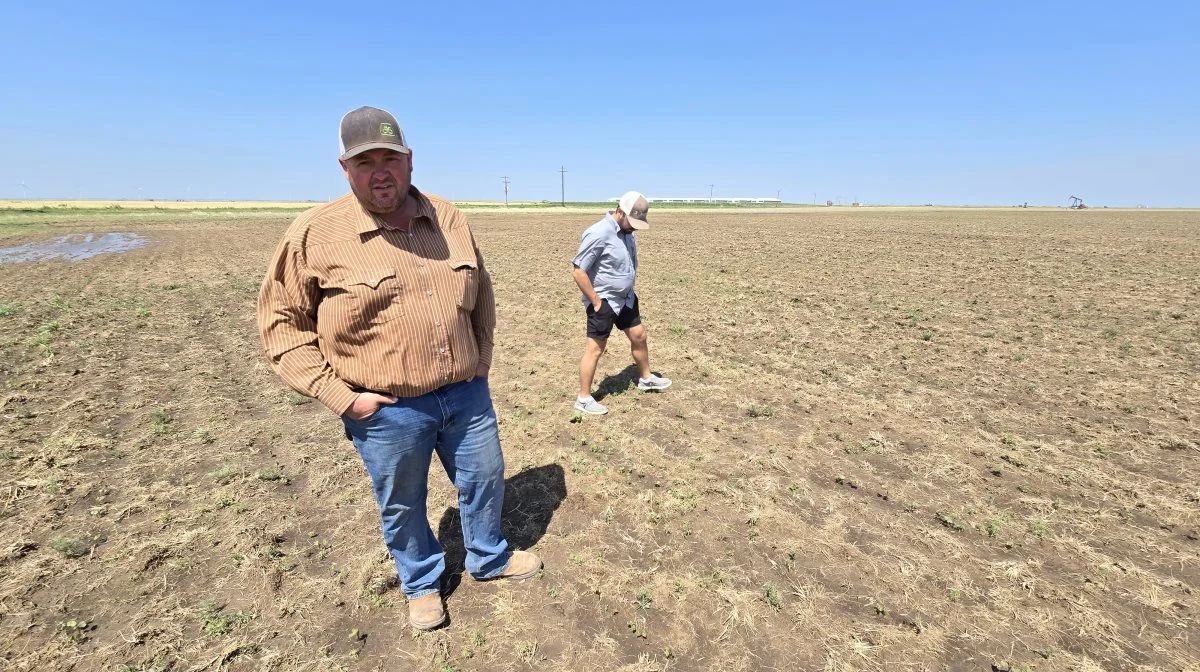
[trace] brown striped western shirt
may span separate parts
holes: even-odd
[[[258,299],[257,316],[263,345],[274,370],[293,390],[317,399],[340,416],[350,407],[358,391],[369,390],[405,397],[418,396],[473,376],[479,362],[490,366],[495,322],[495,305],[491,280],[464,215],[448,201],[421,193],[414,187],[409,195],[417,199],[418,211],[407,232],[391,228],[363,208],[353,193],[305,212],[291,224],[270,262]]]

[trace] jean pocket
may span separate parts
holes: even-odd
[[[371,414],[362,418],[356,419],[344,414],[342,417],[344,423],[353,424],[364,426],[370,424],[380,416],[384,408],[388,406],[388,404],[380,404]]]

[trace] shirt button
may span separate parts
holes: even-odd
[[[441,326],[441,322],[439,321],[435,321],[435,326]]]
[[[427,290],[426,293],[428,296],[432,296],[433,293],[432,290]]]
[[[424,262],[418,262],[417,266],[419,267],[423,267],[425,265]]]
[[[440,350],[440,353],[443,354],[445,353],[445,349],[443,346]]]

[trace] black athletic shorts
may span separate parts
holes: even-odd
[[[619,314],[615,313],[607,300],[603,300],[599,311],[594,310],[593,306],[588,305],[586,309],[587,319],[587,337],[598,339],[607,339],[611,333],[614,325],[623,331],[641,324],[640,313],[640,302],[635,294],[633,305],[623,308]]]

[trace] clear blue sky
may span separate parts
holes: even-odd
[[[501,175],[511,177],[511,199],[559,199],[559,165],[564,165],[568,200],[600,200],[634,187],[652,196],[704,195],[759,196],[880,203],[1063,204],[1072,193],[1095,205],[1200,206],[1200,10],[1195,2],[835,3],[812,8],[788,2],[533,3],[492,1],[475,5],[450,2],[254,3],[3,3],[0,20],[0,198],[21,197],[23,181],[31,197],[327,199],[347,189],[336,162],[338,120],[345,111],[366,103],[395,113],[415,150],[415,183],[426,190],[459,199],[502,199]]]

